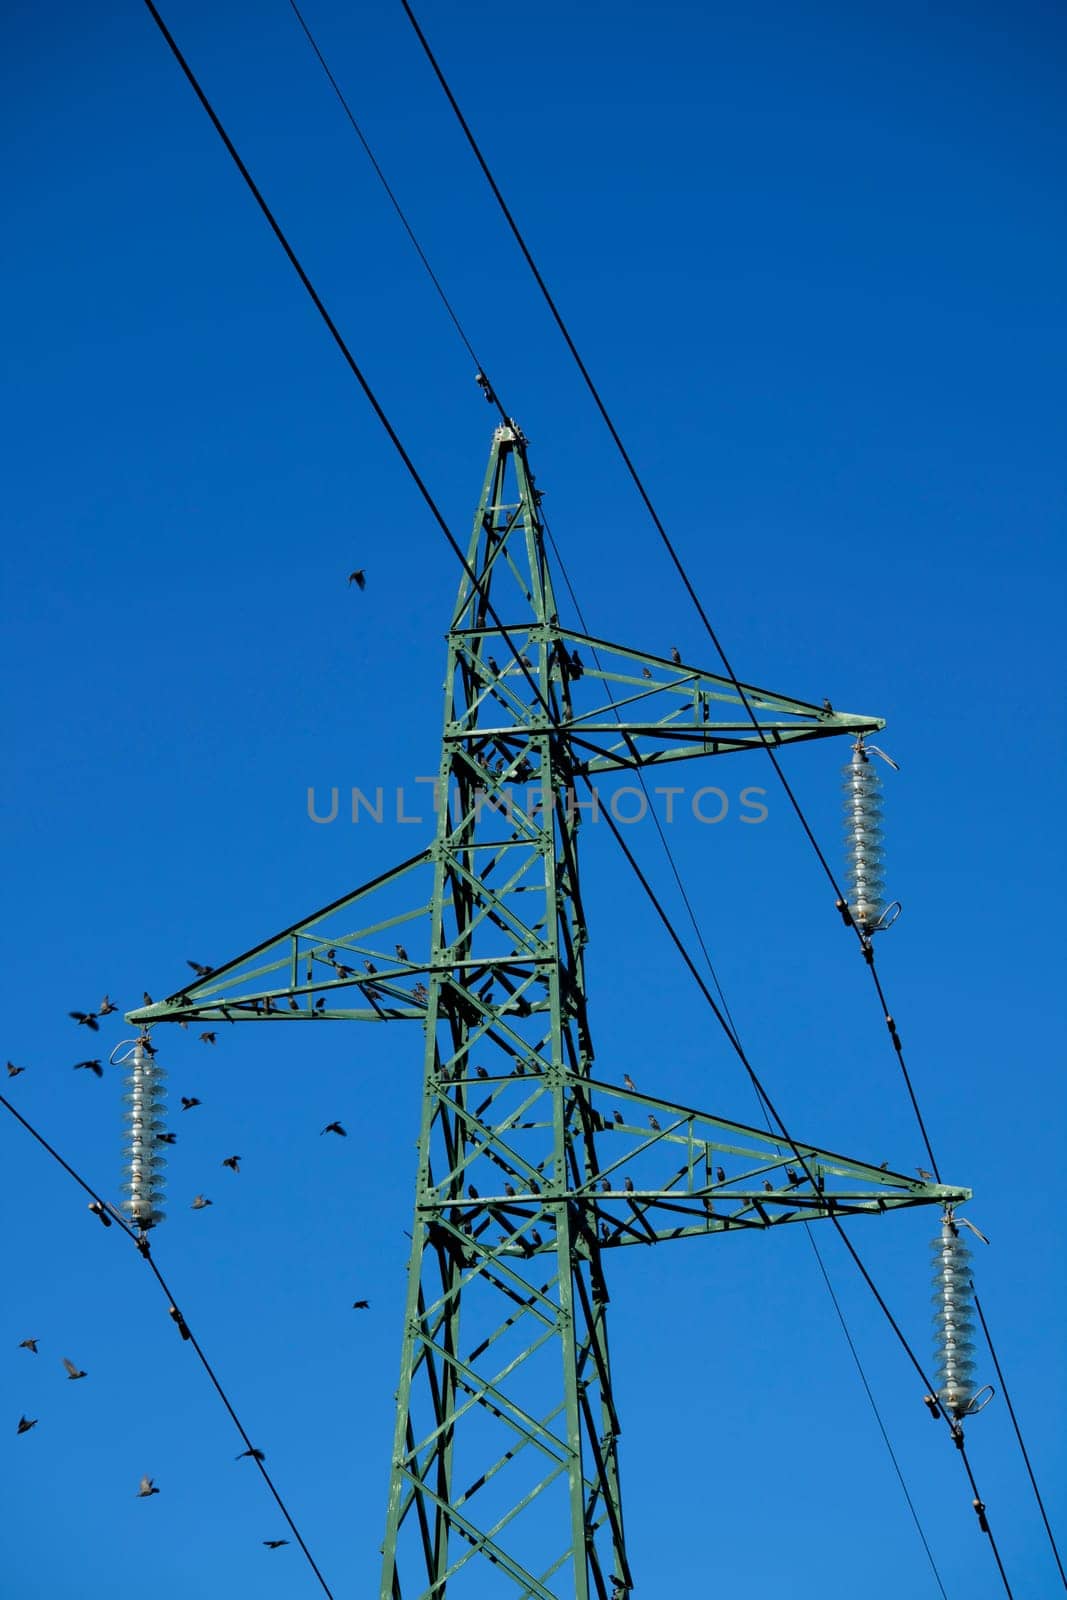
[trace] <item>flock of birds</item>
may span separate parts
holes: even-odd
[[[68,1014],[77,1026],[86,1028],[91,1033],[99,1033],[100,1020],[119,1010],[107,993],[94,1011],[73,1010]],[[95,1200],[87,1207],[107,1228],[112,1225],[112,1217],[108,1211],[121,1218],[121,1211]],[[72,1070],[87,1070],[101,1080],[104,1075],[103,1063],[98,1057],[75,1062]],[[145,1475],[141,1479],[135,1498],[149,1498],[161,1492],[153,1477]],[[84,1380],[89,1373],[64,1356],[62,1362],[68,1381]],[[27,1434],[37,1427],[40,1419],[22,1413],[15,1428],[17,1437]],[[329,1134],[346,1139],[347,1131],[340,1120],[333,1119],[320,1130],[320,1136]],[[39,1354],[39,1337],[28,1337],[19,1341],[17,1348],[35,1356]],[[181,1095],[181,1113],[203,1106],[201,1099],[196,1095]],[[220,1164],[236,1175],[240,1173],[242,1156],[235,1154],[224,1158]],[[212,1200],[199,1192],[191,1202],[190,1209],[200,1211],[212,1205]],[[265,1460],[264,1452],[251,1446],[234,1459],[249,1458],[261,1463]],[[188,966],[201,978],[209,976],[214,969],[202,963],[187,961]],[[8,1078],[13,1079],[23,1074],[28,1068],[8,1060],[6,1066]],[[277,1550],[289,1544],[286,1538],[269,1538],[261,1541],[267,1549]],[[199,1040],[208,1045],[216,1044],[217,1033],[211,1029],[199,1033]],[[161,1132],[156,1135],[159,1142],[172,1145],[178,1140],[175,1132]],[[370,1310],[370,1300],[361,1297],[353,1302],[353,1310]],[[353,578],[363,588],[363,574],[353,574]],[[144,1004],[152,1004],[151,996],[145,991]]]

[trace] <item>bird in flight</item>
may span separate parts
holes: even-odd
[[[91,1201],[87,1208],[90,1212],[98,1217],[104,1227],[109,1228],[112,1224],[111,1218],[107,1213],[102,1203],[98,1201]]]
[[[74,1064],[73,1070],[89,1070],[95,1074],[98,1078],[102,1078],[103,1074],[103,1068],[99,1059],[89,1059]]]
[[[175,1145],[177,1136],[176,1133],[170,1132],[156,1133],[156,1141],[170,1145]]]
[[[39,1419],[30,1419],[23,1415],[21,1415],[16,1430],[19,1435],[26,1433],[36,1426]]]
[[[76,1367],[76,1365],[67,1358],[63,1358],[63,1365],[66,1370],[68,1378],[71,1381],[83,1378],[87,1375],[86,1371]]]
[[[187,959],[186,963],[194,972],[198,977],[205,978],[210,975],[215,970],[211,966]]]
[[[99,1026],[96,1013],[92,1012],[87,1013],[79,1011],[70,1011],[69,1015],[77,1024],[86,1026],[93,1032],[99,1031]]]
[[[16,1077],[25,1071],[26,1067],[18,1066],[9,1060],[6,1064],[8,1076],[12,1078]]]
[[[199,1037],[200,1041],[210,1045],[215,1045],[217,1036],[216,1031],[205,1031],[200,1033]]]
[[[201,1194],[197,1194],[191,1203],[191,1209],[202,1209],[213,1204],[211,1200]]]
[[[320,1132],[320,1136],[330,1132],[342,1137],[347,1137],[346,1131],[339,1121],[332,1121],[325,1126]]]
[[[265,1453],[254,1447],[250,1447],[239,1454],[235,1459],[251,1458],[257,1461],[261,1462],[265,1460]]]
[[[353,1302],[353,1309],[362,1310],[369,1309],[370,1303],[368,1299],[360,1299]]]
[[[240,1172],[240,1162],[242,1158],[238,1155],[234,1155],[224,1159],[221,1164],[228,1168],[236,1174]]]
[[[186,1111],[197,1106],[202,1105],[200,1099],[194,1096],[181,1096],[182,1111]]]
[[[38,1354],[38,1338],[29,1338],[19,1342],[18,1348],[29,1350],[31,1353]]]
[[[144,1475],[140,1481],[140,1485],[136,1497],[148,1497],[160,1493],[160,1490],[155,1486],[153,1478]]]
[[[365,569],[354,569],[348,576],[348,585],[355,583],[358,589],[362,592],[366,587],[366,576]]]
[[[118,1009],[115,1003],[111,1001],[110,996],[106,993],[97,1007],[97,1016],[102,1017],[112,1014]]]
[[[266,1539],[262,1541],[263,1545],[271,1550],[275,1550],[284,1546],[288,1545],[289,1541],[285,1539]]]

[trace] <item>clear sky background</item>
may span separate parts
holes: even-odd
[[[976,1273],[1051,1514],[1063,1518],[1062,1127],[1064,213],[1063,17],[1053,5],[538,5],[426,2],[421,15],[742,678],[886,718],[889,887],[906,909],[878,955],[944,1175],[975,1189]],[[178,986],[188,957],[217,964],[416,850],[430,825],[312,824],[306,789],[409,785],[438,759],[443,643],[457,567],[142,7],[12,4],[2,20],[6,594],[5,1055],[28,1070],[3,1090],[109,1196],[120,1182],[119,1074],[71,1073],[89,1041],[66,1016],[110,991],[124,1009]],[[204,1101],[181,1120],[156,1252],[339,1597],[376,1595],[413,1179],[421,1048],[413,1026],[359,1029],[230,1029],[210,1051],[189,1031],[160,1034],[172,1090]],[[613,1257],[614,1344],[629,1544],[640,1595],[797,1594],[885,1599],[938,1593],[802,1229]],[[0,1569],[11,1600],[315,1594],[298,1552],[261,1547],[286,1530],[134,1250],[87,1215],[84,1197],[9,1118],[0,1125],[5,1194],[0,1321]],[[715,666],[708,645],[396,4],[308,0],[308,16],[530,448],[550,519],[594,633]],[[493,422],[460,346],[283,0],[168,0],[165,13],[456,531],[469,532]],[[758,753],[694,771],[690,781],[768,787],[766,824],[673,825],[672,841],[748,1050],[798,1137],[909,1171],[924,1153],[862,964],[766,760]],[[745,1121],[756,1116],[744,1076],[602,829],[584,833],[593,1020],[601,1073]],[[921,1405],[921,1386],[831,1230],[825,1257],[952,1600],[1001,1592],[954,1450]],[[968,1426],[969,1451],[1018,1597],[1060,1592],[1001,1398]],[[937,1217],[922,1212],[853,1224],[852,1235],[920,1355],[932,1363],[928,1245]],[[788,771],[837,866],[842,741],[789,752]],[[672,909],[678,901],[649,826],[629,837]],[[104,1054],[127,1033],[110,1018],[98,1042]],[[317,1136],[340,1116],[348,1142]],[[134,1499],[142,1472],[163,1492]],[[68,1385],[63,1355],[90,1373]]]

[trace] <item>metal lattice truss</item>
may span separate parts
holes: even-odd
[[[594,1073],[583,959],[587,936],[577,859],[589,777],[602,772],[878,729],[883,723],[747,687],[761,739],[732,684],[714,674],[560,629],[523,436],[512,426],[497,430],[473,534],[451,628],[434,844],[426,851],[131,1018],[134,1022],[418,1020],[426,1043],[416,1193],[380,1600],[483,1600],[501,1593],[538,1600],[622,1600],[633,1585],[624,1538],[607,1323],[606,1254],[615,1248],[963,1200],[970,1191],[922,1182],[641,1093],[655,1067],[631,1060],[608,1081]]]

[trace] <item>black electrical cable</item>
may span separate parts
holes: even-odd
[[[169,1310],[185,1341],[191,1345],[244,1443],[311,1569],[328,1600],[334,1600],[333,1594],[272,1477],[254,1446],[214,1368],[179,1308],[178,1301],[151,1253],[148,1235],[135,1231],[4,1096],[0,1094],[0,1103],[36,1141],[90,1197],[99,1215],[110,1220],[129,1238],[145,1261],[167,1298]]]
[[[416,234],[348,102],[296,0],[289,0],[290,6],[305,36],[366,155],[459,337],[475,365],[476,371],[489,381],[485,366],[481,362],[454,308],[422,247]],[[511,419],[491,382],[487,392],[505,424]]]
[[[1067,1589],[1067,1576],[1038,1485],[1007,1385],[981,1303],[972,1281],[971,1285],[976,1309],[1013,1426],[1056,1563],[1063,1585]]]
[[[807,1236],[864,1389],[891,1461],[917,1532],[925,1552],[937,1586],[944,1600],[948,1599],[939,1571],[895,1452],[867,1377],[843,1311],[836,1295],[826,1266],[810,1225],[805,1225]]]
[[[758,1097],[813,1188],[818,1188],[809,1165],[763,1085],[734,1031],[730,1027],[699,972],[693,959],[609,812],[602,814],[664,928],[721,1026],[745,1070]],[[878,1288],[839,1218],[831,1211],[828,1217],[858,1269],[928,1393],[935,1394],[935,1387],[927,1375],[921,1362]],[[987,1535],[1005,1591],[1011,1598],[1012,1590],[967,1457],[961,1428],[942,1409],[941,1413],[962,1460],[976,1500],[983,1506],[983,1530]]]
[[[341,353],[398,453],[424,500],[475,588],[480,590],[480,585],[431,494],[421,477],[334,322],[244,163],[152,0],[144,0],[147,8],[230,155],[295,270],[309,296],[328,328]],[[609,827],[685,961],[725,1031],[768,1110],[782,1130],[782,1136],[793,1150],[798,1163],[812,1179],[804,1158],[788,1134],[739,1043],[726,1021],[725,1016],[710,993],[644,875],[611,818],[607,816]],[[764,746],[767,750],[784,786],[835,889],[836,881],[814,837],[750,705],[725,655],[681,565],[666,534],[656,518],[657,523],[687,587],[690,591],[735,687]],[[930,1385],[919,1362],[844,1231],[838,1218],[830,1217],[914,1365],[929,1389]],[[524,665],[507,631],[487,597],[483,595],[484,604],[509,648],[518,661],[540,704],[545,707],[544,698],[529,671]],[[1006,1590],[1010,1596],[1011,1592],[991,1530],[987,1523],[986,1528]],[[964,1459],[973,1488],[974,1482],[958,1430],[954,1430],[957,1444]],[[426,49],[430,53],[406,0],[401,0]],[[462,121],[462,116],[441,76],[441,82]],[[503,207],[504,203],[494,182],[493,186]],[[474,139],[466,129],[472,144]],[[581,360],[574,349],[575,359]],[[530,265],[536,271],[531,258]],[[440,71],[434,64],[440,78]]]
[[[313,284],[174,38],[152,0],[144,0],[145,5],[242,177],[362,391],[476,592],[482,592],[482,585],[473,571],[442,513]],[[519,667],[542,707],[549,711],[537,684],[487,595],[482,593],[482,601],[515,658]]]
[[[783,789],[836,896],[838,908],[847,906],[847,899],[767,736],[764,732],[670,536],[631,457],[532,254],[408,0],[400,0],[404,10],[520,250],[527,263],[558,328],[682,582],[768,756]],[[931,1166],[938,1177],[938,1166],[898,1044],[897,1055]],[[869,938],[849,919],[879,989],[873,965],[873,947]]]

